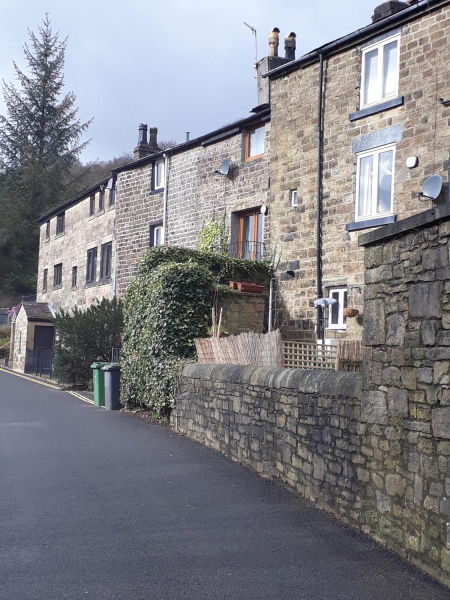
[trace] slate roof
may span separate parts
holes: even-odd
[[[49,308],[48,304],[43,302],[39,303],[23,303],[23,307],[27,316],[29,321],[54,321],[53,316]]]

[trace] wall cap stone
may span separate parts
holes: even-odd
[[[195,379],[213,379],[226,382],[280,389],[290,389],[304,393],[328,395],[335,395],[338,391],[338,395],[353,398],[359,398],[361,391],[361,378],[357,373],[340,371],[287,369],[264,367],[233,365],[188,363],[183,370],[183,376]]]

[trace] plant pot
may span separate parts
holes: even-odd
[[[229,283],[231,289],[236,289],[234,290],[238,289],[238,285],[237,282],[231,281]]]
[[[261,294],[264,292],[264,286],[259,284],[256,284],[248,282],[241,282],[237,284],[237,286],[239,291],[244,292],[250,293]]]
[[[343,313],[344,316],[348,318],[350,318],[355,317],[359,315],[359,311],[358,309],[347,307],[349,308],[344,308]]]

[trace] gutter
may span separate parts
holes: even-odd
[[[342,50],[354,46],[357,42],[366,40],[373,36],[374,33],[386,30],[395,25],[401,25],[411,20],[411,18],[449,4],[450,0],[420,0],[417,4],[404,9],[384,19],[360,29],[334,41],[324,45],[297,59],[270,71],[262,76],[274,79],[320,60],[320,55],[328,55],[338,50]]]

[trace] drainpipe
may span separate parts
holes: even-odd
[[[116,233],[116,219],[114,216],[113,227],[113,232],[114,250],[114,254],[113,275],[113,298],[117,297],[116,296],[117,280],[117,254]]]
[[[322,233],[321,229],[322,225],[322,130],[323,112],[322,108],[323,102],[323,53],[319,54],[319,82],[318,105],[317,145],[317,211],[316,234],[317,273],[316,275],[317,281],[317,299],[323,298],[322,277]],[[317,306],[317,335],[318,339],[322,339],[322,343],[324,346],[324,312],[322,306]]]
[[[166,236],[167,214],[167,210],[168,188],[169,162],[169,158],[168,154],[164,153],[163,155],[164,161],[165,180],[164,184],[163,217],[163,235],[162,244],[165,245],[166,243]]]
[[[270,279],[269,298],[269,306],[268,327],[268,332],[272,332],[272,318],[273,290],[273,278],[272,274]]]

